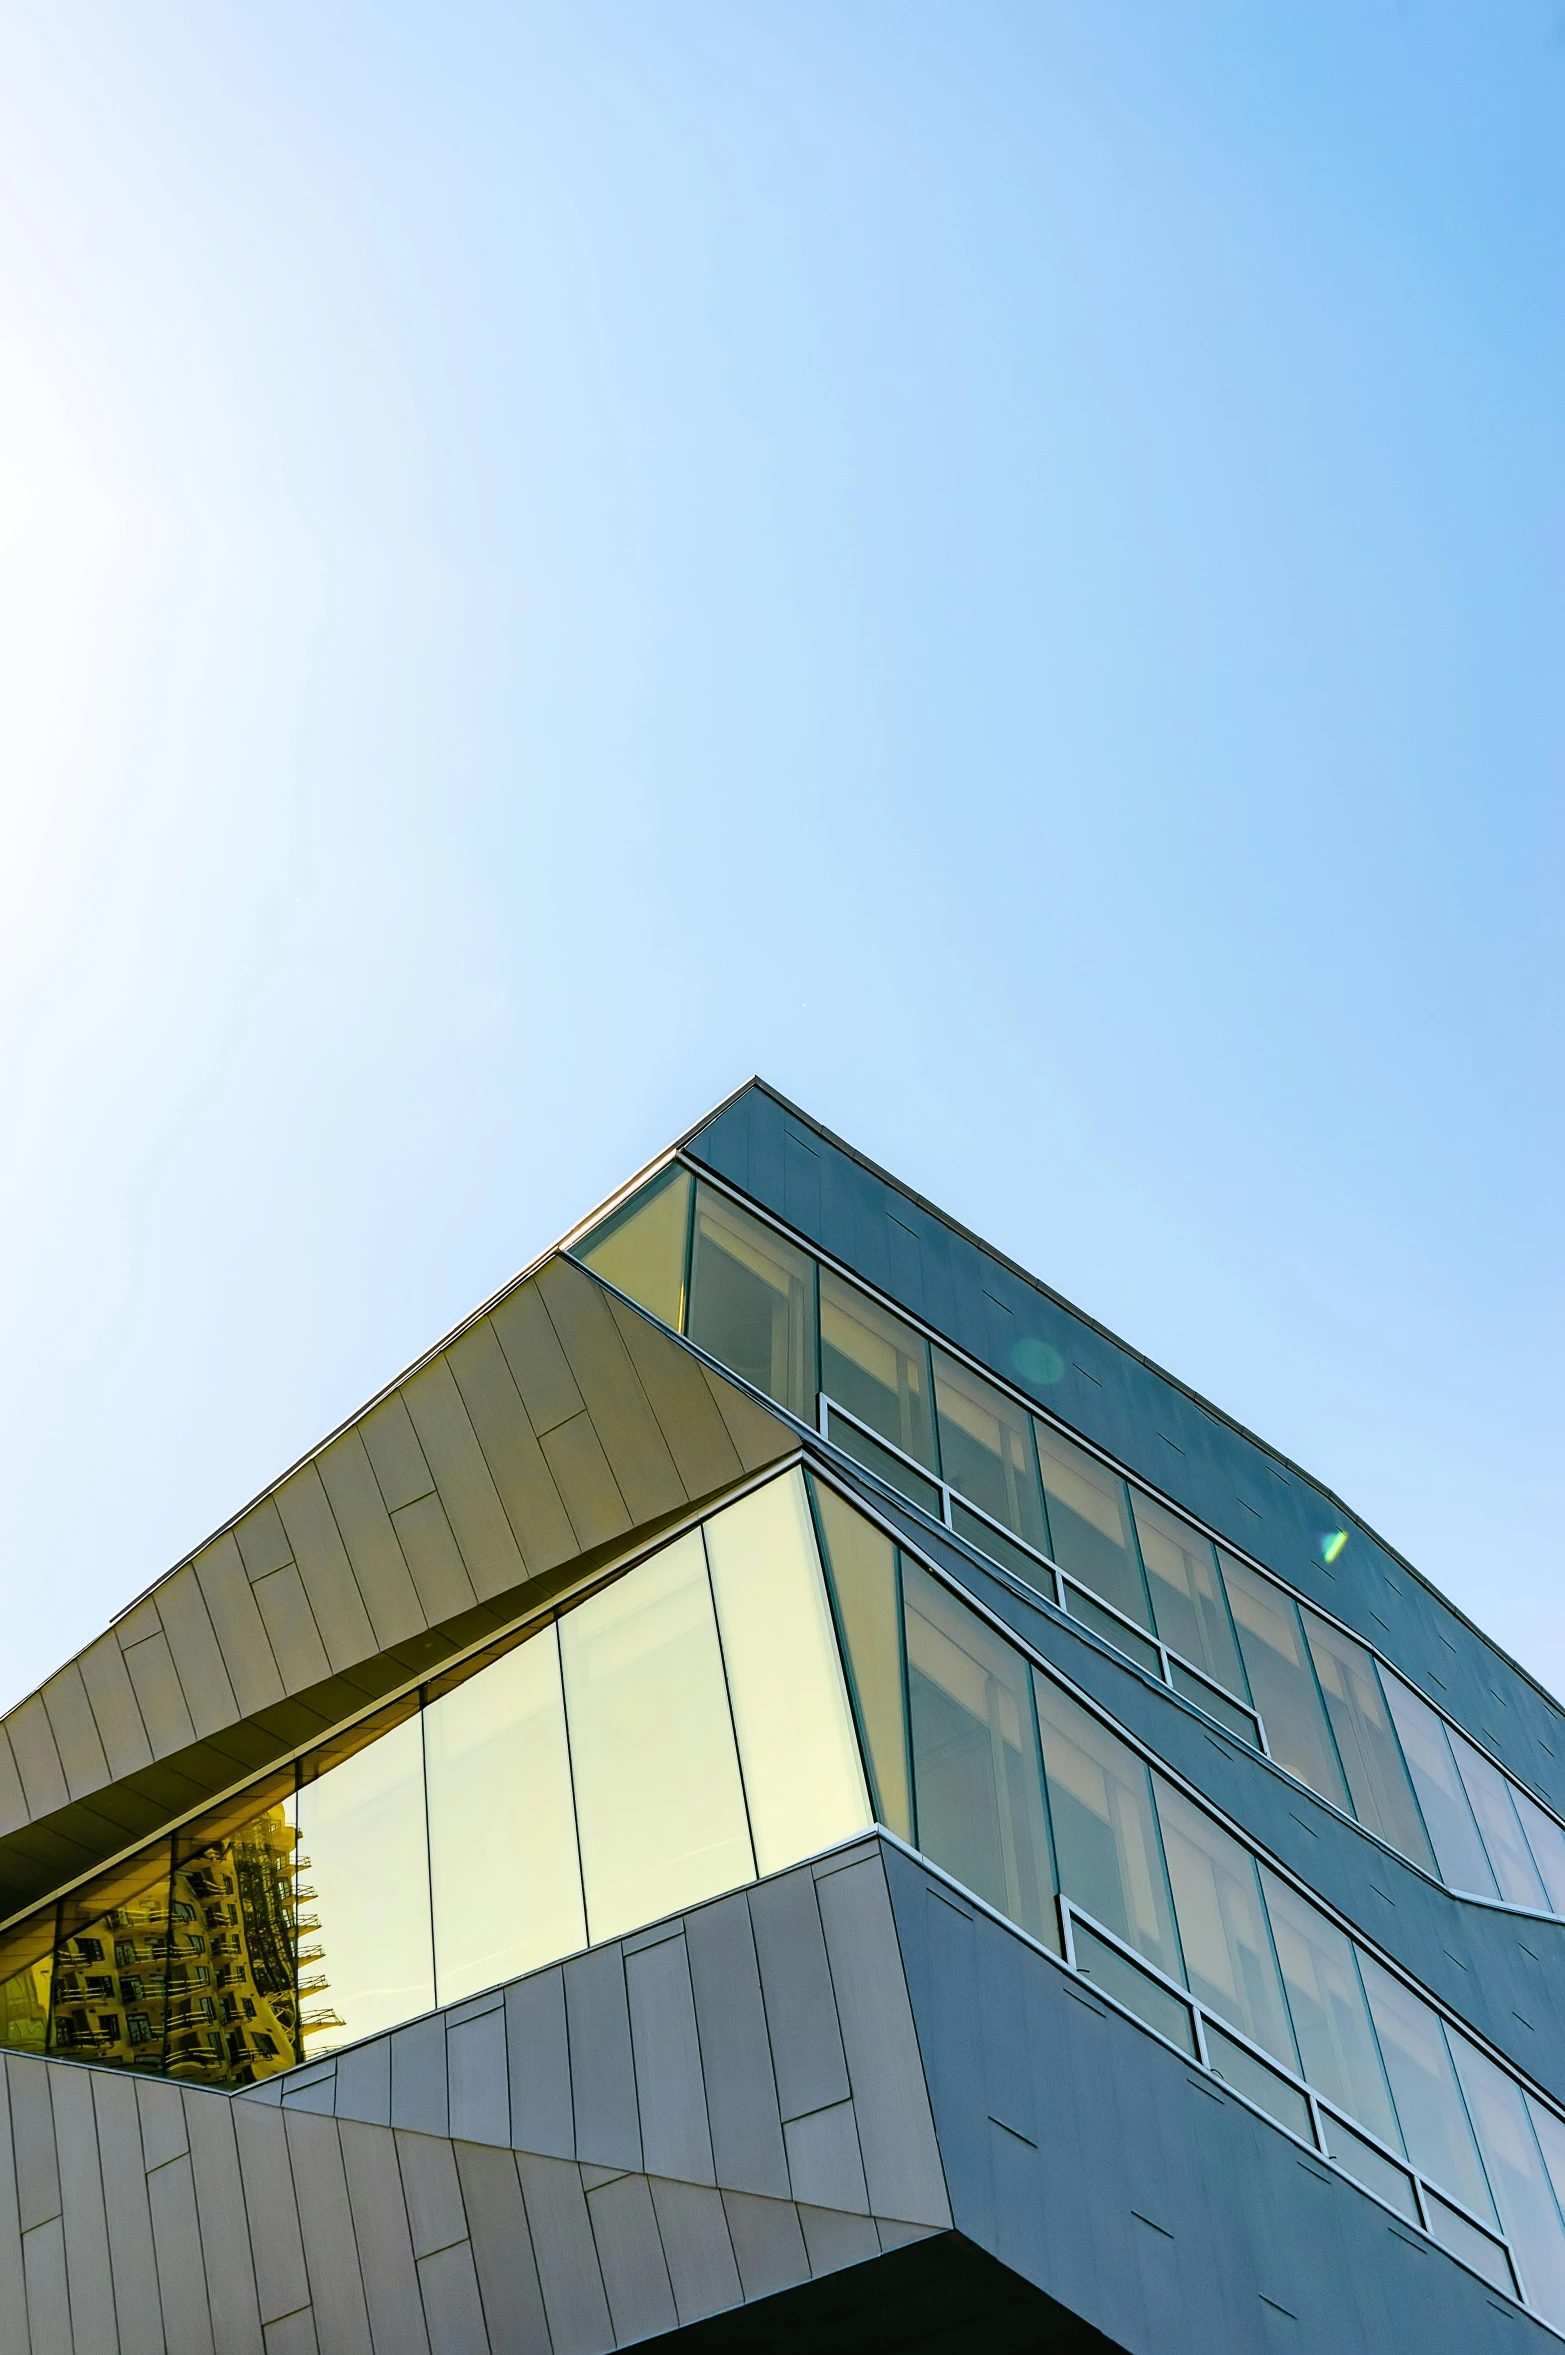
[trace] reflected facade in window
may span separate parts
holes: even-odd
[[[697,1186],[687,1334],[699,1346],[801,1419],[813,1419],[816,1394],[816,1275],[814,1259],[711,1188]]]
[[[929,1471],[937,1474],[929,1345],[919,1333],[827,1268],[820,1275],[820,1387],[827,1395]]]

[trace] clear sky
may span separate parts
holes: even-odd
[[[1557,1691],[1562,1689],[1562,719],[1565,715],[1565,12],[1552,0],[343,0],[23,0],[0,13],[0,1580],[0,1703],[15,1698],[704,1108],[755,1069],[1328,1482]]]

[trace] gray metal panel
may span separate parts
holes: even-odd
[[[7,2072],[0,2068],[0,2347],[14,2346],[26,2355],[28,2336],[18,2192],[11,2127]]]
[[[800,2203],[798,2213],[813,2276],[818,2277],[879,2255],[879,2238],[871,2218]]]
[[[784,2200],[789,2197],[789,2180],[749,1906],[743,1893],[694,1910],[686,1919],[686,1945],[695,1998],[716,2177],[723,2185]]]
[[[373,1409],[358,1427],[389,1514],[432,1492],[435,1484],[400,1392],[394,1392]]]
[[[335,2113],[339,2117],[383,2125],[391,2124],[391,2041],[387,2035],[344,2050],[337,2055]]]
[[[63,2232],[60,2221],[56,2218],[23,2235],[23,2272],[30,2342],[33,2355],[74,2355]]]
[[[540,1445],[554,1483],[565,1504],[580,1547],[585,1550],[626,1533],[632,1522],[592,1419],[585,1411],[544,1435]]]
[[[302,2113],[285,2111],[284,2118],[318,2337],[330,2355],[375,2355],[371,2340],[337,2123]]]
[[[622,2344],[648,2338],[677,2327],[678,2316],[647,2180],[639,2174],[625,2174],[587,2194],[587,2203],[615,2334]]]
[[[341,2127],[341,2144],[360,2267],[376,2355],[429,2355],[412,2240],[393,2135],[385,2129],[349,2123]]]
[[[418,2277],[431,2341],[437,2355],[492,2355],[472,2250],[465,2240],[418,2261]]]
[[[145,2166],[149,2174],[189,2148],[180,2089],[175,2084],[138,2077],[136,2085]]]
[[[749,1900],[782,2118],[818,2111],[848,2097],[850,2091],[814,1882],[808,1868],[801,1868],[753,1888]]]
[[[317,1467],[312,1462],[293,1474],[277,1493],[276,1502],[317,1625],[333,1669],[340,1670],[374,1654],[379,1646]]]
[[[111,1778],[108,1763],[78,1666],[72,1662],[40,1690],[71,1797],[99,1788]]]
[[[289,1693],[303,1691],[331,1676],[331,1664],[297,1567],[290,1563],[255,1579],[253,1593],[273,1652]]]
[[[168,2355],[214,2355],[214,2343],[201,2258],[199,2226],[189,2156],[179,2156],[148,2174],[148,2187],[153,2240]]]
[[[59,2068],[49,2073],[60,2177],[66,2263],[74,2355],[119,2355],[109,2246],[90,2073]]]
[[[844,2102],[787,2122],[784,2129],[794,2198],[799,2203],[868,2215],[870,2211],[852,2101]]]
[[[448,2104],[445,2025],[441,2015],[432,2014],[394,2032],[391,2037],[391,2117],[393,2125],[433,2135],[448,2133]]]
[[[614,2334],[579,2172],[574,2164],[522,2152],[517,2164],[554,2355],[603,2355],[614,2343]]]
[[[516,2148],[563,2160],[575,2156],[575,2139],[563,1971],[558,1968],[538,1972],[508,1988],[505,1995],[510,2103],[510,2139]]]
[[[817,1891],[855,2107],[870,2207],[874,2213],[943,2227],[950,2224],[950,2211],[882,1863],[877,1853],[872,1859],[817,1876]]]
[[[8,2083],[11,2130],[16,2170],[19,2224],[24,2233],[61,2212],[61,2198],[48,2065],[41,2060],[10,2055],[4,2063]]]
[[[78,1663],[112,1774],[125,1776],[151,1763],[152,1750],[120,1647],[111,1632],[100,1638],[79,1657]]]
[[[249,1715],[282,1700],[285,1688],[235,1538],[230,1531],[199,1555],[193,1566],[226,1665],[239,1710]]]
[[[687,1492],[609,1310],[605,1294],[593,1280],[564,1258],[555,1258],[535,1279],[633,1521],[640,1523],[685,1503]]]
[[[453,2136],[474,2142],[508,2145],[510,2140],[510,2112],[504,2007],[498,2001],[494,2007],[466,2020],[447,2024],[449,2131]]]
[[[320,1477],[380,1647],[385,1649],[422,1631],[427,1623],[359,1431],[349,1430],[324,1451],[318,1461]]]
[[[576,2155],[599,2164],[639,2171],[643,2163],[623,1961],[616,1944],[583,1955],[564,1966]]]
[[[13,1710],[5,1721],[13,1754],[20,1774],[30,1814],[34,1819],[68,1804],[71,1794],[51,1724],[41,1696],[35,1693]]]
[[[641,1386],[645,1391],[686,1492],[691,1499],[706,1497],[738,1479],[744,1470],[697,1360],[672,1346],[660,1330],[624,1302],[606,1295],[607,1305]]]
[[[422,2257],[467,2238],[467,2225],[452,2144],[446,2139],[397,2131],[395,2139],[415,2256]]]
[[[232,1722],[240,1711],[194,1569],[187,1565],[161,1583],[158,1590],[159,1612],[180,1685],[197,1735],[203,1737]]]
[[[392,1513],[394,1526],[423,1608],[432,1625],[454,1618],[473,1607],[478,1599],[438,1494],[432,1493]]]
[[[231,2104],[256,2272],[259,2309],[264,2324],[291,2314],[309,2303],[309,2287],[282,2112],[258,2103],[240,2100]]]
[[[710,2186],[716,2182],[689,1965],[683,1937],[677,1935],[625,1955],[625,1969],[645,2171]]]
[[[525,1581],[527,1570],[448,1364],[442,1358],[429,1365],[402,1392],[474,1588],[481,1599],[507,1591]]]
[[[775,2294],[809,2277],[809,2259],[796,2209],[791,2202],[765,2198],[726,2189],[721,2195],[745,2297],[748,2302]]]
[[[163,2332],[136,2088],[131,2080],[108,2071],[95,2071],[92,2080],[118,2325],[123,2355],[160,2346]],[[0,2275],[5,2267],[0,2250]]]
[[[0,1826],[7,1832],[29,1823],[30,1813],[4,1721],[0,1721]]]
[[[185,2110],[208,2296],[215,2339],[221,2355],[262,2355],[262,2331],[245,2196],[238,2156],[233,2105],[194,2088],[185,2093]]]
[[[491,1321],[534,1433],[540,1435],[582,1411],[585,1405],[535,1281],[522,1284],[492,1312]]]
[[[448,1353],[449,1362],[516,1540],[532,1575],[567,1559],[578,1549],[572,1526],[524,1407],[492,1324],[485,1319],[457,1342]]]
[[[681,2325],[738,2304],[743,2294],[721,2196],[713,2189],[689,2183],[652,2178],[650,2184],[663,2250]]]
[[[254,1582],[292,1562],[294,1556],[274,1498],[266,1498],[243,1515],[235,1526],[235,1536],[248,1577]]]
[[[266,2355],[325,2355],[319,2344],[315,2329],[313,2312],[307,2308],[268,2324],[265,2333]]]
[[[335,2070],[329,2067],[306,2076],[290,2075],[283,2084],[281,2102],[284,2109],[301,2111],[328,2117],[337,2114],[338,2108]]]
[[[549,2355],[549,2337],[533,2249],[514,2159],[510,2152],[457,2141],[455,2151],[474,2260],[491,2343],[500,2355]]]

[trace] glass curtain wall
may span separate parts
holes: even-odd
[[[247,2084],[837,1845],[874,1821],[802,1474],[794,1469],[738,1499],[461,1680],[395,1705],[213,1821],[181,1832],[12,1933],[0,1959],[0,2022],[16,2046],[223,2084]],[[995,1887],[1031,1921],[1053,1896],[1045,1867],[1028,1901],[1014,1876]]]

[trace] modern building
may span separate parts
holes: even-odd
[[[587,2355],[654,2341],[706,2350],[1135,2350],[1137,2355],[1519,2355],[1565,2333],[1565,1714],[1328,1489],[754,1081],[147,1592],[0,1727],[0,2355]]]

